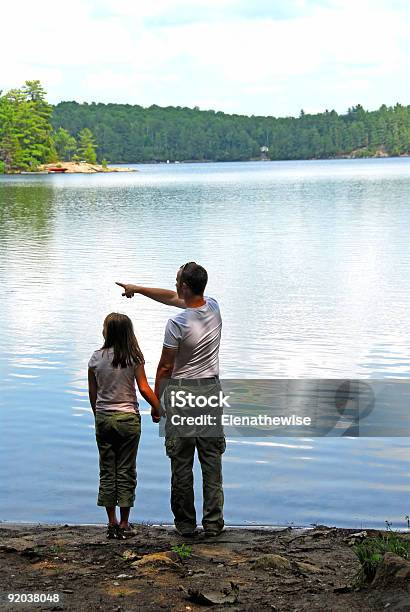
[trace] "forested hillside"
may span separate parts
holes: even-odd
[[[393,156],[410,154],[410,106],[381,107],[378,111],[366,111],[358,104],[343,115],[338,115],[334,110],[312,115],[301,112],[298,118],[290,117],[284,118],[232,115],[212,110],[202,112],[199,108],[165,107],[153,106],[146,108],[137,105],[63,102],[54,107],[47,102],[46,93],[39,81],[27,81],[23,87],[0,94],[0,172],[33,171],[48,162],[84,160],[90,163],[135,163],[155,161],[233,161],[259,159],[283,160],[388,155]]]
[[[298,118],[283,118],[230,115],[219,112],[177,107],[149,107],[115,104],[63,102],[54,107],[52,122],[55,129],[62,127],[75,136],[82,128],[90,128],[97,142],[97,156],[99,160],[105,158],[112,162],[130,162],[178,160],[208,160],[223,161],[246,160],[261,157],[260,147],[268,146],[267,156],[273,160],[288,159],[328,158],[352,155],[356,157],[369,156],[381,153],[393,156],[410,153],[410,106],[381,107],[378,111],[368,112],[359,105],[352,107],[345,115],[339,115],[334,111],[311,115],[301,112]]]

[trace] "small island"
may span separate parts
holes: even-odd
[[[98,153],[99,148],[93,131],[87,126],[79,128],[72,133],[60,126],[56,128],[52,124],[53,107],[46,101],[46,93],[38,80],[25,82],[21,89],[13,89],[0,96],[0,173],[13,174],[61,174],[82,173],[87,174],[107,172],[138,172],[135,168],[110,166],[106,158]]]
[[[136,168],[107,166],[106,164],[94,164],[84,161],[73,161],[69,162],[60,162],[56,164],[44,164],[39,167],[39,173],[58,174],[63,174],[82,173],[89,174],[93,173],[120,172],[138,172]]]

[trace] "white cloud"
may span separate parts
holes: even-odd
[[[210,102],[216,110],[254,114],[295,114],[302,107],[311,112],[331,108],[343,111],[358,101],[373,109],[382,103],[409,102],[408,74],[410,55],[410,45],[407,39],[407,20],[410,10],[401,2],[335,0],[319,2],[292,2],[287,6],[289,17],[274,6],[260,0],[251,6],[255,13],[250,13],[249,4],[233,0],[196,0],[195,9],[201,19],[183,21],[193,6],[185,0],[161,0],[135,3],[128,0],[72,1],[62,17],[51,0],[44,0],[39,4],[26,1],[9,5],[3,11],[0,33],[0,54],[8,59],[3,63],[1,88],[5,89],[22,84],[27,78],[40,78],[48,91],[50,100],[70,99],[126,102],[130,103],[210,107]],[[155,28],[148,25],[152,18],[158,19]],[[162,16],[166,25],[159,27]],[[171,15],[176,25],[169,25]]]

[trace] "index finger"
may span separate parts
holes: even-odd
[[[125,289],[125,284],[118,282],[116,282],[114,283],[121,287]]]

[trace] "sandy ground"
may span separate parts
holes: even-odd
[[[228,528],[217,538],[206,538],[203,533],[193,540],[184,539],[171,528],[137,524],[137,536],[126,541],[106,540],[105,526],[20,525],[1,523],[0,528],[0,581],[2,596],[1,610],[30,610],[121,611],[148,610],[191,611],[211,609],[299,611],[339,611],[410,610],[410,592],[404,588],[356,587],[354,580],[360,566],[350,544],[353,530],[320,526],[307,530],[287,528],[274,530]],[[8,593],[32,593],[59,594],[60,602],[20,604],[5,603]],[[184,544],[192,549],[189,556],[183,560],[172,548]],[[382,532],[367,530],[368,537]]]

